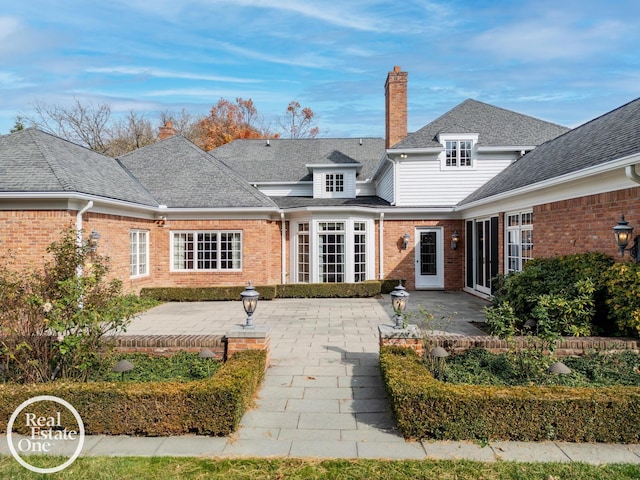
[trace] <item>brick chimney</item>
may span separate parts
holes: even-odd
[[[159,127],[158,139],[163,140],[172,136],[176,135],[176,131],[174,129],[172,125],[172,122],[168,121],[163,125],[163,126]]]
[[[407,136],[407,92],[408,72],[402,72],[400,66],[394,66],[393,72],[389,72],[385,85],[385,106],[386,120],[385,124],[386,130],[386,148],[389,148],[403,139]]]

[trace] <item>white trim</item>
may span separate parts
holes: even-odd
[[[243,272],[243,262],[244,238],[242,230],[234,229],[227,230],[221,229],[179,229],[177,230],[170,230],[169,236],[170,248],[170,272],[181,273],[216,272],[222,273],[231,272]],[[177,234],[186,234],[194,234],[195,238],[200,233],[214,233],[217,235],[216,240],[218,247],[220,243],[220,234],[240,234],[240,268],[224,268],[198,269],[197,264],[198,260],[197,255],[198,251],[194,246],[194,256],[193,260],[194,268],[175,269],[174,264],[174,236]],[[221,260],[219,254],[216,263],[219,268]],[[194,239],[194,243],[197,243],[197,238]],[[217,253],[220,254],[220,250],[216,249]],[[231,259],[232,263],[234,263],[234,259]]]
[[[145,233],[144,252],[146,260],[145,265],[145,273],[141,274],[139,273],[129,276],[130,279],[135,279],[147,277],[150,275],[150,230],[146,229],[133,228],[129,230],[130,236],[129,253],[130,261],[129,259],[130,271],[131,273],[131,234],[136,233],[138,237],[137,244],[140,247],[140,234]],[[136,270],[139,271],[139,266],[141,265],[138,260],[136,264]],[[136,258],[139,259],[140,251],[136,252]]]

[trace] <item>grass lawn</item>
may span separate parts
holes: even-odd
[[[133,457],[82,457],[60,473],[48,475],[38,475],[23,468],[11,456],[0,456],[0,478],[16,480],[39,478],[56,479],[88,479],[92,480],[109,479],[223,479],[227,480],[246,479],[256,480],[265,479],[388,479],[488,480],[501,479],[538,480],[565,480],[570,479],[591,480],[620,480],[640,478],[640,465],[625,465],[617,464],[598,466],[575,463],[523,463],[503,462],[485,463],[466,461],[403,461],[347,460],[259,459],[227,460],[166,457],[145,458]],[[62,462],[52,459],[52,466]]]

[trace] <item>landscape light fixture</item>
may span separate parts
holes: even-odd
[[[410,237],[409,233],[407,231],[402,237],[402,248],[403,250],[407,250],[408,248]]]
[[[571,373],[571,369],[561,362],[557,362],[549,366],[548,371],[550,373],[558,374],[563,375],[569,374]]]
[[[445,360],[450,354],[442,347],[436,345],[429,353],[430,360],[431,366],[431,371],[433,375],[436,380],[441,380],[444,378],[445,366]]]
[[[215,357],[215,355],[209,348],[205,348],[199,353],[198,357],[206,360],[207,364],[208,376],[210,376],[210,364],[209,360]]]
[[[252,317],[257,305],[259,294],[254,288],[249,280],[247,288],[242,292],[241,291],[241,296],[244,309],[247,315],[246,323],[243,328],[254,328],[253,319]]]
[[[131,371],[134,367],[132,363],[125,359],[121,359],[123,360],[118,361],[113,368],[112,371],[116,373],[121,373],[121,379],[124,380],[124,376],[125,372]]]
[[[457,230],[455,230],[451,237],[451,243],[450,245],[452,250],[455,250],[457,247],[458,243],[460,239],[460,236]]]
[[[394,328],[399,329],[403,328],[403,313],[407,307],[408,299],[410,295],[402,285],[402,280],[399,283],[390,294],[391,298],[392,307],[394,312],[394,317],[395,323]]]
[[[617,225],[613,227],[614,236],[621,256],[624,256],[624,252],[628,250],[632,259],[637,263],[640,262],[640,249],[638,243],[640,239],[637,235],[633,240],[633,246],[627,250],[626,246],[632,241],[633,227],[629,226],[628,222],[625,219],[623,214]]]
[[[101,237],[101,236],[94,228],[92,232],[89,236],[87,243],[91,253],[95,253],[97,250],[99,241]]]

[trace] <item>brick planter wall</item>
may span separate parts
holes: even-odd
[[[223,360],[225,353],[225,341],[223,336],[219,335],[127,335],[116,338],[116,350],[123,353],[146,353],[156,355],[164,355],[168,356],[175,353],[183,351],[198,353],[207,348],[213,352],[216,360]]]

